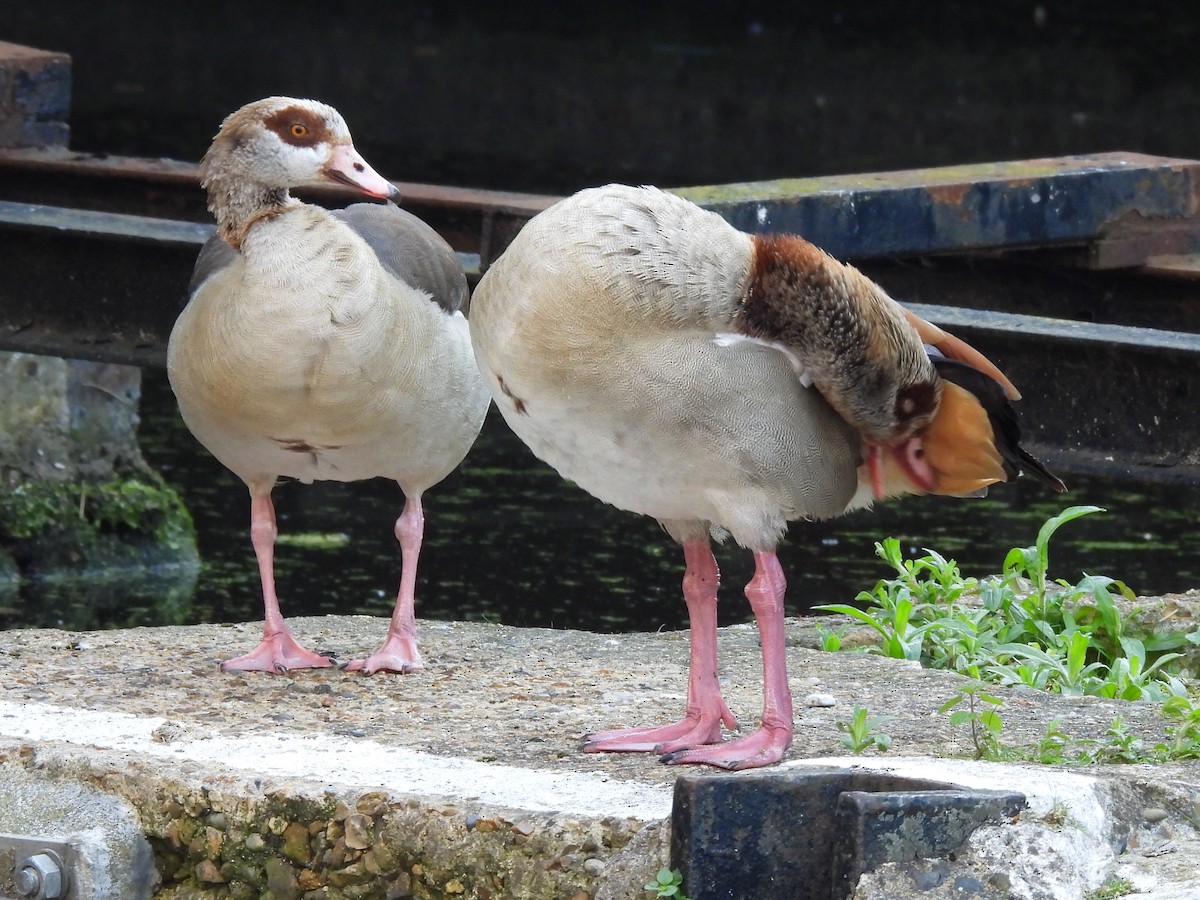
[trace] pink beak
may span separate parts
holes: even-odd
[[[873,492],[878,501],[886,498],[886,490],[885,453],[890,453],[913,487],[919,492],[932,493],[936,486],[936,474],[922,455],[921,438],[911,437],[901,445],[894,447],[875,444],[867,444],[864,449],[865,461],[870,478]]]
[[[865,449],[866,462],[875,499],[880,500],[885,499],[885,492],[882,449],[879,445],[868,444]]]
[[[378,174],[361,156],[352,145],[344,144],[336,147],[323,171],[324,177],[329,180],[347,185],[369,196],[384,199],[398,199],[399,193],[397,188]]]

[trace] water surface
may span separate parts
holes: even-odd
[[[528,452],[493,410],[479,441],[459,471],[425,494],[426,536],[418,578],[418,616],[429,618],[481,620],[516,625],[582,628],[604,632],[684,627],[686,616],[680,593],[682,553],[652,520],[608,507],[562,479]],[[800,615],[815,604],[848,601],[890,573],[873,554],[874,541],[895,535],[912,554],[929,547],[957,560],[965,574],[981,576],[998,571],[1009,547],[1032,544],[1040,523],[1069,504],[1096,504],[1109,510],[1064,526],[1051,546],[1051,575],[1074,581],[1084,572],[1121,578],[1142,595],[1200,586],[1200,560],[1189,550],[1200,488],[1133,481],[1115,474],[1111,477],[1070,475],[1068,495],[1055,495],[1030,478],[997,487],[987,499],[909,498],[826,522],[794,524],[779,554],[789,581],[788,612]],[[248,534],[249,504],[246,488],[200,447],[182,424],[162,370],[144,372],[142,443],[147,460],[181,491],[196,521],[203,564],[194,581],[133,583],[127,580],[98,592],[98,606],[74,591],[29,603],[12,624],[57,624],[78,628],[256,620],[262,614],[257,574]],[[378,479],[359,483],[282,484],[275,493],[281,539],[276,556],[278,588],[285,615],[358,613],[388,616],[398,581],[399,553],[392,531],[403,497],[395,484]],[[730,543],[717,550],[723,577],[721,621],[725,624],[751,619],[741,588],[752,573],[750,554]]]
[[[603,505],[534,458],[493,410],[478,442],[460,469],[425,495],[426,531],[418,578],[418,615],[425,618],[480,620],[514,625],[581,628],[603,632],[684,628],[687,618],[680,592],[682,553],[653,521]],[[848,601],[891,573],[873,554],[875,541],[896,536],[911,555],[930,547],[958,561],[965,575],[997,573],[1010,547],[1031,545],[1042,522],[1070,504],[1095,504],[1109,511],[1072,522],[1059,531],[1051,547],[1051,575],[1075,582],[1084,572],[1120,578],[1142,595],[1200,587],[1200,559],[1190,550],[1200,487],[1063,473],[1070,493],[1057,496],[1030,478],[997,487],[986,500],[912,497],[826,522],[794,523],[779,553],[788,581],[788,613],[801,615],[816,604]],[[182,424],[163,371],[146,370],[144,376],[140,437],[146,459],[180,490],[195,519],[203,563],[199,572],[151,572],[90,581],[86,586],[38,586],[0,612],[0,624],[80,629],[256,620],[261,616],[261,594],[248,532],[249,500],[245,488],[199,445]],[[403,499],[395,483],[378,479],[356,483],[282,484],[274,491],[281,539],[276,554],[278,589],[285,615],[390,614],[398,581],[399,553],[392,529]],[[751,555],[730,543],[716,549],[723,576],[721,624],[752,620],[740,589],[753,573]]]

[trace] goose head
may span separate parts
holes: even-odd
[[[295,202],[290,196],[290,189],[312,184],[339,183],[377,199],[397,199],[398,189],[375,172],[354,147],[348,127],[340,113],[332,107],[317,101],[284,97],[272,97],[250,103],[226,117],[200,165],[203,187],[208,191],[209,207],[216,217],[222,237],[234,247],[239,247],[247,229],[260,218],[276,214]]]

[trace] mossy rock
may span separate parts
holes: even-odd
[[[148,539],[165,550],[186,554],[195,552],[195,531],[193,523],[177,492],[154,472],[142,471],[135,474],[99,482],[39,480],[17,484],[0,496],[0,541],[11,546],[66,536],[90,535]]]
[[[26,608],[20,619],[27,624],[87,627],[103,621],[111,625],[138,624],[140,619],[157,624],[182,620],[200,566],[194,525],[177,492],[154,473],[144,471],[95,483],[76,481],[26,481],[0,494],[0,585],[4,584],[6,560],[20,582],[20,595],[2,605]]]

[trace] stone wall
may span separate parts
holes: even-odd
[[[93,600],[98,600],[105,578],[119,572],[123,590],[139,575],[153,568],[173,568],[183,576],[183,584],[153,586],[152,592],[166,595],[192,584],[198,564],[194,527],[178,496],[143,460],[137,441],[140,371],[134,367],[15,353],[0,353],[0,593],[12,605],[21,582],[32,587],[23,593],[35,595],[45,582],[84,581]]]

